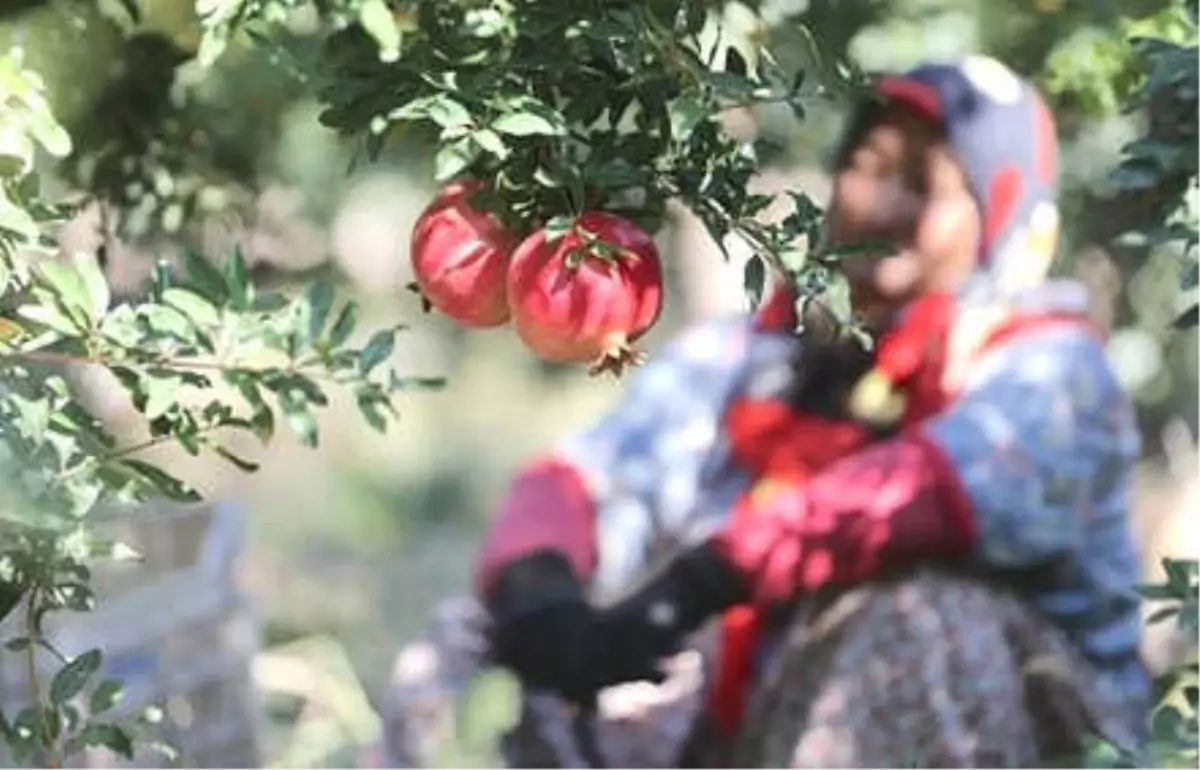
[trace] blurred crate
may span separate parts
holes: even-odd
[[[90,613],[59,613],[48,622],[52,640],[69,657],[99,647],[105,655],[100,677],[121,679],[125,686],[125,697],[106,718],[132,717],[154,704],[166,712],[158,734],[180,751],[179,763],[186,767],[255,767],[259,760],[258,736],[262,715],[252,684],[252,660],[262,647],[258,615],[237,589],[232,573],[244,538],[242,512],[230,502],[191,506],[160,505],[100,515],[96,527],[101,534],[129,545],[144,558],[134,564],[100,564],[94,569],[93,584],[97,594],[97,609]],[[0,653],[0,701],[10,716],[29,701],[24,655]],[[71,762],[77,767],[161,767],[165,759],[158,753],[147,753],[127,762],[102,749]],[[20,634],[20,624],[13,616],[0,625],[0,639]],[[43,655],[41,679],[45,688],[53,673],[52,662]],[[11,766],[11,759],[0,752],[0,766]]]

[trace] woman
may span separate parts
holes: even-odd
[[[492,654],[539,698],[591,708],[610,687],[638,681],[664,681],[663,660],[689,647],[706,650],[702,696],[676,708],[722,730],[693,729],[691,747],[662,761],[709,764],[733,761],[757,766],[1038,765],[1097,736],[1135,752],[1144,733],[1150,687],[1138,654],[1137,556],[1128,527],[1129,486],[1139,446],[1132,413],[1085,318],[1086,298],[1077,286],[1044,280],[1057,242],[1056,151],[1052,119],[1034,90],[992,59],[971,57],[879,79],[875,96],[851,121],[834,179],[828,234],[834,242],[889,241],[893,257],[845,261],[859,312],[879,333],[905,324],[928,298],[948,298],[931,334],[935,379],[916,389],[903,431],[870,443],[814,407],[819,395],[849,390],[829,382],[813,359],[823,347],[753,320],[710,325],[685,336],[636,377],[619,409],[520,474],[485,544],[478,572],[479,595],[490,617]],[[792,451],[748,453],[735,415],[759,418],[774,405],[787,405],[768,437],[782,446],[826,447],[809,462],[778,465],[769,460]],[[732,615],[748,612],[761,634],[731,660]],[[527,710],[524,734],[547,735],[554,718]],[[724,615],[727,628],[714,650],[696,639]],[[744,719],[738,686],[754,690]],[[667,566],[630,594],[656,563]],[[600,608],[592,602],[623,593],[627,596]]]

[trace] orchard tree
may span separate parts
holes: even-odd
[[[256,464],[227,447],[229,432],[244,431],[267,443],[281,421],[307,445],[319,441],[312,410],[326,405],[328,387],[351,388],[367,423],[383,431],[394,414],[390,396],[402,388],[437,386],[433,379],[402,378],[388,368],[398,329],[377,330],[361,348],[349,346],[358,311],[325,280],[293,295],[264,291],[251,280],[242,254],[212,255],[195,250],[197,224],[245,204],[282,109],[295,96],[315,87],[322,106],[321,122],[354,143],[358,162],[369,162],[393,144],[433,146],[435,178],[446,187],[422,218],[412,244],[419,290],[433,306],[471,326],[511,322],[528,345],[541,354],[617,370],[635,356],[629,346],[657,317],[663,275],[650,236],[662,226],[668,200],[688,206],[724,250],[738,238],[754,252],[744,271],[749,302],[759,302],[770,272],[800,286],[802,298],[835,296],[837,255],[820,243],[821,210],[797,191],[785,216],[769,225],[762,217],[773,198],[748,191],[769,148],[724,130],[729,109],[787,110],[800,120],[817,104],[843,105],[858,92],[863,78],[843,54],[855,35],[903,2],[816,2],[800,17],[781,2],[740,4],[701,0],[393,0],[197,0],[200,36],[192,46],[142,26],[137,0],[97,4],[61,0],[62,12],[84,14],[121,32],[121,65],[68,134],[51,113],[42,82],[16,51],[0,60],[0,93],[8,110],[0,116],[0,282],[4,282],[0,345],[3,469],[11,491],[0,519],[0,616],[15,615],[20,629],[1,655],[23,655],[31,673],[29,698],[19,711],[0,713],[0,733],[23,762],[56,766],[85,746],[102,745],[129,757],[135,724],[110,717],[121,683],[98,680],[102,649],[64,660],[43,624],[55,612],[91,610],[90,563],[125,551],[92,535],[88,518],[100,506],[155,497],[194,502],[198,493],[141,452],[165,442],[216,455],[249,472]],[[1171,153],[1156,139],[1131,146],[1123,172],[1174,202],[1179,179],[1195,187],[1195,49],[1148,41],[1135,52],[1162,65],[1131,82],[1148,101],[1191,98],[1190,135],[1175,129]],[[154,243],[165,257],[136,297],[113,298],[103,272],[104,254],[59,255],[53,229],[85,204],[100,206],[115,238]],[[72,398],[62,367],[78,363],[102,366],[114,374],[150,427],[145,442],[124,444]],[[543,265],[563,263],[588,286],[581,302],[610,306],[602,340],[562,327],[579,307],[545,305]],[[1172,600],[1182,623],[1196,624],[1196,570],[1176,563],[1155,596]],[[1171,751],[1195,745],[1195,685],[1184,685],[1192,707],[1156,725]],[[66,203],[42,194],[34,161],[38,148],[82,197]],[[248,97],[243,73],[256,56],[277,64],[278,84]],[[472,265],[470,282],[439,277],[437,261],[454,257]],[[1053,46],[1038,44],[1029,58],[1044,61]],[[55,674],[41,678],[39,662],[54,659]]]
[[[236,252],[218,269],[201,257],[186,253],[178,265],[159,264],[142,297],[115,303],[95,253],[59,259],[47,231],[70,215],[72,207],[44,201],[33,162],[36,148],[59,158],[71,153],[71,139],[50,113],[39,77],[23,68],[19,50],[0,58],[0,94],[7,110],[0,118],[0,281],[4,283],[0,352],[0,434],[5,462],[0,465],[7,494],[0,516],[0,616],[20,615],[19,634],[5,641],[4,654],[25,656],[29,693],[23,709],[0,712],[0,731],[19,761],[59,767],[66,756],[98,744],[130,757],[133,749],[127,726],[105,719],[120,695],[120,682],[95,679],[104,652],[95,649],[67,661],[45,631],[45,618],[59,611],[89,611],[93,606],[89,562],[128,555],[128,548],[96,539],[87,524],[98,507],[159,497],[181,502],[198,502],[199,493],[162,467],[142,457],[145,450],[170,442],[195,455],[209,451],[247,472],[258,467],[226,446],[231,432],[242,431],[269,443],[279,422],[285,422],[304,444],[315,446],[319,438],[313,410],[327,405],[327,387],[351,388],[367,423],[383,431],[394,414],[391,395],[401,388],[436,386],[436,380],[401,378],[388,366],[398,329],[377,330],[361,349],[346,346],[356,326],[357,305],[337,298],[333,284],[321,281],[296,298],[258,291],[248,279],[244,261]],[[100,365],[115,375],[149,425],[149,439],[123,444],[75,400],[61,372],[68,364]],[[43,681],[40,663],[48,655],[62,665]]]

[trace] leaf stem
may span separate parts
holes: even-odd
[[[37,667],[37,651],[42,642],[41,631],[38,621],[38,598],[41,593],[39,586],[33,585],[30,590],[26,606],[25,620],[27,641],[25,652],[29,693],[34,707],[41,711],[38,721],[41,731],[41,742],[47,753],[47,765],[51,768],[62,768],[62,759],[57,740],[52,737],[45,719],[45,711],[48,705],[44,703]]]
[[[265,374],[272,370],[302,373],[315,380],[327,383],[339,383],[333,376],[308,370],[291,362],[281,366],[258,367],[215,361],[189,360],[176,358],[165,358],[149,361],[118,361],[97,355],[75,355],[50,351],[15,351],[0,353],[0,363],[12,360],[24,362],[55,365],[78,364],[89,364],[102,366],[106,368],[122,367],[133,368],[158,368],[179,371],[201,371],[227,373]]]
[[[166,434],[148,439],[113,451],[104,455],[87,457],[80,463],[70,468],[66,469],[55,477],[55,481],[61,482],[71,478],[93,466],[102,466],[163,444],[172,442],[176,440],[175,434]],[[195,433],[199,437],[216,430],[223,426],[217,425],[199,427]]]

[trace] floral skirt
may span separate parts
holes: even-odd
[[[517,725],[502,739],[502,756],[512,767],[1028,767],[1074,761],[1090,738],[1100,736],[1127,749],[1136,745],[1135,712],[1100,686],[1089,666],[1056,628],[1009,594],[969,577],[925,569],[799,604],[773,642],[756,683],[742,731],[730,741],[708,726],[703,709],[706,685],[712,679],[714,632],[699,634],[691,648],[670,661],[670,676],[663,684],[635,683],[604,691],[595,714],[578,714],[552,695],[525,692]],[[458,697],[487,663],[485,615],[474,601],[455,600],[438,607],[428,637],[400,653],[384,704],[384,763],[395,768],[429,766],[437,739],[452,738]]]

